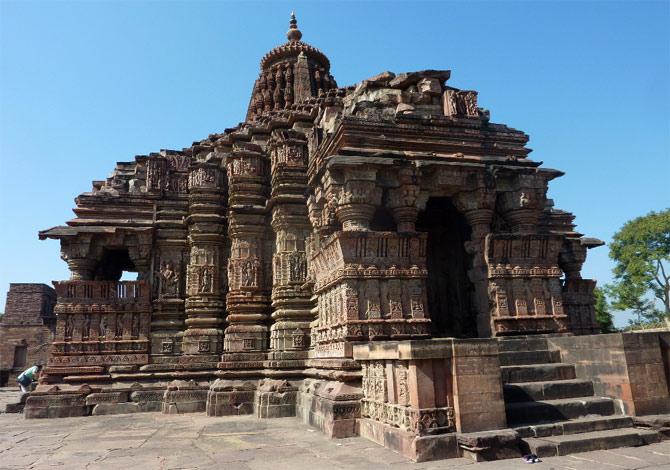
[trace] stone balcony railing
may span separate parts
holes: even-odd
[[[142,364],[147,362],[151,309],[151,292],[147,281],[93,281],[72,280],[68,281],[54,282],[57,294],[57,303],[55,309],[57,316],[57,325],[49,363],[50,367],[79,365]]]
[[[90,281],[72,280],[54,282],[55,287],[59,304],[66,303],[79,303],[104,304],[127,303],[150,303],[150,289],[146,281]]]

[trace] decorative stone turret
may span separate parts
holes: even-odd
[[[322,52],[310,45],[301,41],[302,34],[297,25],[297,19],[292,12],[289,29],[287,35],[288,42],[273,49],[265,55],[261,61],[261,71],[254,85],[247,115],[247,121],[256,119],[269,111],[276,111],[288,108],[293,104],[302,102],[309,98],[316,97],[323,92],[337,87],[335,80],[330,73],[330,63],[328,59]]]

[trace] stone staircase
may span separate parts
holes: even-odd
[[[621,415],[612,399],[594,396],[593,382],[576,378],[574,365],[560,362],[559,351],[549,351],[546,336],[501,338],[499,345],[503,387],[508,425],[518,433],[522,440],[522,451],[544,457],[628,446],[638,446],[660,441],[660,436],[656,431],[634,427],[633,418]]]

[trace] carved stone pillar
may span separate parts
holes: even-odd
[[[505,219],[511,227],[512,231],[516,233],[536,233],[539,220],[542,212],[545,206],[547,183],[546,179],[537,175],[517,175],[515,185],[518,189],[501,193],[499,197],[500,206]]]
[[[70,280],[92,280],[97,266],[97,260],[91,257],[91,244],[92,240],[90,236],[78,236],[77,238],[61,239],[61,258],[66,262],[71,273]]]
[[[389,196],[388,207],[390,208],[397,226],[397,232],[414,232],[418,213],[417,200],[419,193],[419,186],[417,183],[416,171],[412,168],[404,168],[400,170],[398,178],[401,186],[389,190]]]
[[[151,258],[153,242],[153,229],[147,229],[126,234],[123,244],[127,247],[129,256],[134,266],[137,273],[137,279],[150,281],[151,273],[152,258]]]
[[[578,238],[568,238],[563,241],[563,246],[559,254],[559,265],[565,274],[565,278],[562,288],[563,305],[569,318],[570,329],[573,334],[593,334],[598,333],[600,329],[596,318],[594,290],[597,284],[594,280],[582,278],[581,273],[582,266],[586,259],[587,246]],[[603,242],[597,242],[592,246],[598,246]]]
[[[94,260],[83,258],[76,258],[74,259],[66,259],[69,268],[71,272],[70,280],[92,280],[95,270],[97,262]]]
[[[206,356],[218,354],[221,350],[223,337],[222,328],[225,305],[223,297],[225,282],[223,276],[225,263],[224,234],[226,230],[223,173],[216,164],[199,163],[191,168],[189,175],[189,214],[187,221],[189,232],[190,259],[187,270],[186,329],[184,335],[182,349],[185,354]]]
[[[275,252],[273,256],[272,323],[270,337],[271,359],[306,359],[309,345],[309,324],[313,317],[312,312],[311,292],[302,289],[307,273],[306,250],[305,244],[311,228],[307,213],[307,208],[304,188],[307,184],[307,150],[305,138],[295,131],[275,131],[270,146],[272,165],[272,224],[275,234]]]
[[[472,263],[467,275],[474,286],[473,302],[477,317],[477,332],[479,337],[491,337],[491,325],[488,286],[487,264],[485,258],[485,238],[491,231],[491,225],[494,213],[495,193],[482,187],[478,191],[458,193],[454,200],[455,205],[463,214],[471,228],[471,238],[465,245],[466,252],[470,255]]]
[[[271,245],[266,228],[267,220],[266,202],[268,195],[268,168],[267,159],[258,145],[238,143],[227,160],[229,191],[229,226],[228,231],[231,242],[231,253],[228,265],[229,290],[227,296],[227,326],[225,331],[224,352],[221,357],[222,365],[234,368],[261,368],[268,348],[268,325],[270,306],[270,294],[268,282]]]
[[[344,169],[344,178],[345,182],[340,197],[339,204],[336,210],[336,215],[341,223],[344,231],[368,231],[376,209],[380,205],[382,192],[380,188],[376,186],[376,169],[364,169],[354,170]]]
[[[582,279],[581,272],[582,267],[586,259],[586,253],[587,247],[581,244],[581,240],[576,238],[564,240],[563,248],[559,254],[559,264],[565,275],[567,281]]]
[[[472,229],[470,242],[466,246],[466,251],[472,255],[472,266],[468,273],[468,275],[475,288],[474,297],[474,303],[477,313],[477,331],[479,337],[490,337],[491,333],[490,312],[489,303],[487,266],[484,252],[485,238],[491,231],[491,224],[493,217],[493,210],[489,209],[477,209],[464,212],[464,214]]]

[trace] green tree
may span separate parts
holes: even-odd
[[[599,325],[601,333],[611,333],[616,331],[613,322],[613,317],[604,291],[600,288],[596,287],[594,291],[595,301],[596,320]]]
[[[660,212],[654,212],[627,222],[614,236],[610,248],[610,257],[615,261],[614,274],[614,282],[607,287],[608,294],[612,300],[611,307],[616,310],[632,310],[637,316],[637,324],[662,322],[666,318],[670,318],[670,208]]]

